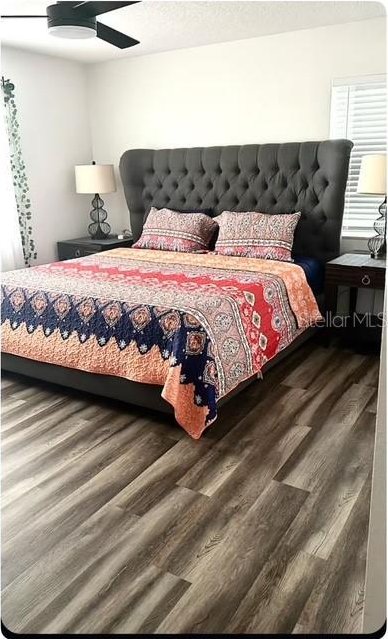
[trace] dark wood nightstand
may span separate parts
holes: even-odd
[[[100,240],[95,240],[89,237],[74,239],[57,242],[58,257],[60,261],[82,257],[96,253],[105,251],[116,248],[126,247],[128,248],[132,246],[133,242],[133,238],[119,239],[116,237],[111,237]]]
[[[385,288],[386,259],[373,259],[367,254],[347,253],[327,263],[325,273],[325,301],[328,318],[328,326],[336,326],[343,329],[344,334],[354,342],[360,343],[365,342],[378,344],[381,333],[381,322],[370,313],[369,318],[369,323],[363,321],[356,315],[357,293],[359,288],[380,290]],[[338,286],[350,287],[349,302],[349,322],[342,324],[340,322],[332,323],[331,319],[336,316],[337,310]],[[352,321],[357,317],[359,321]]]

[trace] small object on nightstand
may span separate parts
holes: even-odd
[[[120,239],[131,239],[132,237],[131,231],[128,229],[123,229],[122,233],[117,236],[119,240]]]
[[[60,261],[77,258],[117,248],[130,248],[133,243],[133,238],[120,239],[113,237],[97,240],[92,239],[89,237],[75,239],[62,241],[57,243],[58,253],[58,257]]]
[[[107,216],[107,212],[103,207],[105,202],[100,198],[100,193],[110,193],[116,191],[116,186],[114,174],[113,165],[98,165],[94,162],[90,165],[81,165],[75,166],[76,189],[77,193],[82,193],[95,194],[91,204],[93,208],[90,212],[90,216],[92,221],[88,228],[91,238],[100,240],[108,238],[111,229],[110,225],[106,222]]]
[[[384,195],[385,198],[378,208],[379,216],[374,223],[374,229],[377,234],[368,240],[368,247],[372,258],[379,259],[385,257],[386,253],[387,219],[386,175],[386,156],[381,154],[374,154],[372,155],[366,155],[362,157],[361,167],[359,177],[357,192],[361,194],[372,195]]]
[[[362,323],[356,313],[357,295],[358,288],[384,290],[386,271],[386,259],[377,260],[364,253],[350,253],[342,255],[327,263],[325,271],[325,301],[328,329],[336,324],[333,320],[337,312],[337,298],[339,286],[346,286],[350,288],[349,309],[350,328],[343,319],[337,323],[337,327],[345,329],[345,333],[349,336],[351,328],[356,335],[356,342],[360,345],[362,341],[371,343],[371,338],[378,347],[381,331],[381,327],[379,322],[375,320],[368,324]],[[371,312],[370,319],[374,318]],[[357,317],[358,321],[353,320]]]

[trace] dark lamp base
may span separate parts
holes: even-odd
[[[378,209],[379,216],[374,223],[374,230],[376,231],[376,235],[372,237],[368,240],[368,247],[371,257],[375,259],[381,259],[385,258],[386,254],[387,221],[387,199],[386,197]]]
[[[89,233],[91,238],[97,240],[106,239],[109,237],[110,233],[104,233],[101,228],[100,226],[95,233],[91,232],[90,227],[95,225],[90,224],[92,225],[89,225]]]
[[[92,209],[90,212],[90,217],[92,221],[88,228],[89,233],[92,239],[105,239],[109,237],[111,229],[110,225],[106,222],[107,216],[107,211],[103,207],[105,202],[100,198],[99,194],[95,194],[95,196],[92,201]]]

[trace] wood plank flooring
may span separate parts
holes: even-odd
[[[221,408],[218,420],[200,441],[193,441],[166,416],[39,384],[28,379],[5,374],[2,381],[2,622],[14,633],[361,633],[379,358],[320,346],[311,341]]]

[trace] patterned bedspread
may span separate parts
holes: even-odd
[[[188,254],[136,249],[115,249],[101,254],[2,274],[2,351],[44,362],[91,372],[120,376],[134,381],[162,385],[162,398],[173,405],[176,419],[192,438],[197,438],[217,417],[217,400],[226,395],[244,380],[260,372],[263,365],[285,347],[303,330],[321,317],[301,266],[290,263],[202,254]]]

